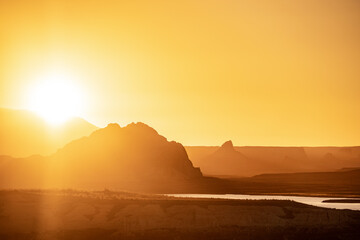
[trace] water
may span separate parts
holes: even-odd
[[[328,208],[341,209],[360,210],[360,203],[324,203],[321,201],[332,199],[348,199],[346,198],[335,198],[315,197],[293,196],[269,195],[254,195],[232,194],[167,194],[167,196],[179,197],[194,198],[207,198],[226,199],[230,199],[253,200],[292,200],[297,202],[315,206],[323,207]],[[353,199],[355,198],[350,198]]]

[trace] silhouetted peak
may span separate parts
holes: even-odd
[[[227,141],[220,147],[223,149],[229,149],[233,150],[234,149],[233,144],[231,140]]]
[[[100,137],[98,138],[104,139],[108,138],[109,139],[105,141],[110,141],[110,139],[111,138],[119,138],[126,137],[126,138],[135,140],[136,138],[136,142],[144,142],[149,141],[149,138],[151,138],[150,142],[157,140],[165,140],[167,139],[158,134],[156,130],[145,124],[141,122],[136,122],[138,123],[131,123],[124,127],[118,126],[120,125],[116,123],[112,123],[108,124],[105,128],[102,128],[94,132],[91,136],[96,137]],[[116,140],[111,140],[112,141],[118,141]]]
[[[112,123],[108,124],[106,128],[109,129],[117,129],[121,128],[119,124],[115,123]]]
[[[111,123],[106,126],[107,127],[101,128],[93,132],[90,136],[90,137],[107,136],[105,135],[109,136],[118,134],[121,130],[122,128],[118,125],[120,124],[115,123]]]
[[[155,129],[144,123],[140,122],[135,122],[137,123],[132,122],[132,123],[127,125],[124,129],[132,131],[144,133],[158,135],[158,133]]]
[[[231,140],[227,141],[216,151],[217,154],[230,153],[236,152],[234,148],[233,144]]]

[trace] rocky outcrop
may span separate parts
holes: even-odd
[[[158,191],[168,189],[177,186],[190,185],[192,181],[202,177],[200,170],[192,165],[183,146],[175,141],[169,142],[166,138],[158,134],[154,129],[143,123],[133,123],[123,128],[116,124],[110,124],[106,127],[93,132],[89,137],[83,137],[68,144],[50,157],[38,159],[19,159],[12,161],[7,159],[5,164],[0,167],[0,171],[7,171],[9,178],[4,180],[1,185],[6,185],[14,188],[31,187],[29,184],[40,175],[44,177],[42,182],[37,181],[31,186],[35,188],[66,188],[99,189],[105,188],[134,190],[139,191]],[[25,165],[28,170],[26,179],[22,177],[17,169],[24,169]],[[42,165],[35,167],[35,163]],[[5,166],[11,166],[8,170]]]
[[[219,148],[213,153],[207,156],[202,159],[199,165],[204,174],[208,175],[217,176],[224,176],[228,177],[233,176],[237,176],[241,175],[245,173],[250,175],[254,171],[254,167],[250,159],[245,156],[241,153],[235,150],[232,141],[227,141]]]
[[[231,140],[227,141],[223,144],[219,150],[220,151],[235,151],[233,144]]]

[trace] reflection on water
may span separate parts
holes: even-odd
[[[292,196],[267,195],[254,195],[232,194],[167,194],[167,196],[179,197],[198,198],[206,198],[229,199],[253,200],[292,200],[297,202],[320,207],[340,209],[360,210],[360,203],[323,203],[322,201],[330,199],[347,199],[345,198],[336,198],[314,197]],[[355,198],[350,198],[353,199]]]

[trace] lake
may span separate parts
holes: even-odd
[[[323,207],[328,208],[341,209],[360,210],[360,203],[324,203],[321,201],[332,199],[348,199],[346,198],[338,198],[334,197],[330,198],[326,197],[315,197],[293,196],[269,195],[255,195],[233,194],[166,194],[166,196],[180,197],[193,198],[205,198],[226,199],[230,199],[235,200],[233,199],[246,200],[292,200],[297,202],[315,206]],[[350,198],[353,199],[355,198]]]

